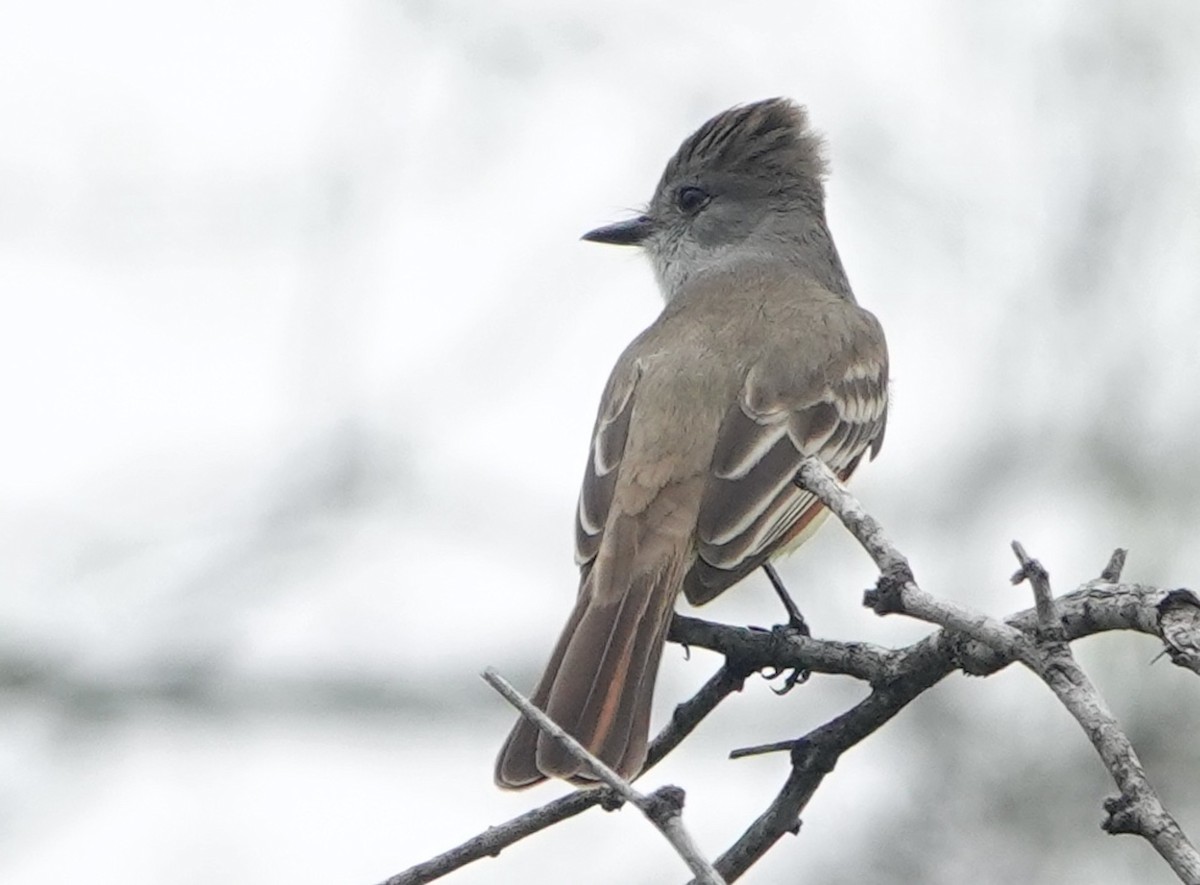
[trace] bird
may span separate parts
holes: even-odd
[[[729,108],[701,125],[672,155],[643,214],[583,234],[586,241],[640,247],[651,262],[664,303],[660,315],[620,354],[603,391],[590,443],[575,519],[575,554],[581,577],[574,606],[530,700],[599,759],[625,778],[635,778],[645,765],[654,684],[677,597],[700,606],[809,538],[828,513],[816,497],[793,482],[804,458],[816,455],[844,482],[866,456],[874,460],[884,440],[889,394],[887,342],[878,319],[857,304],[826,220],[824,183],[827,173],[823,141],[811,128],[806,109],[788,98],[772,98]],[[588,767],[524,717],[514,725],[496,761],[495,782],[504,789],[521,789],[553,777],[584,784],[595,781]]]

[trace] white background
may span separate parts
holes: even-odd
[[[1008,586],[1013,537],[1046,563],[1060,592],[1098,573],[1115,545],[1132,547],[1127,578],[1175,587],[1198,580],[1200,375],[1200,8],[1192,3],[608,3],[265,0],[188,5],[126,2],[9,4],[0,17],[0,882],[373,883],[562,792],[562,787],[504,795],[491,786],[491,762],[513,716],[476,675],[487,664],[530,686],[575,594],[570,522],[595,404],[615,356],[659,308],[650,270],[634,252],[578,242],[579,233],[638,208],[682,137],[730,104],[784,93],[804,102],[830,147],[829,219],[860,301],[883,320],[893,353],[894,404],[883,454],[856,478],[855,491],[909,555],[925,588],[999,615],[1029,605],[1028,589]],[[843,759],[805,813],[802,835],[782,841],[745,882],[1174,882],[1145,845],[1099,832],[1100,802],[1114,790],[1079,730],[1034,679],[1015,670],[984,681],[952,677]],[[852,681],[817,677],[782,700],[755,678],[645,781],[688,789],[687,820],[706,852],[720,853],[770,800],[787,774],[783,756],[727,762],[729,748],[801,735],[863,696]],[[1124,634],[1085,641],[1077,649],[1133,738],[1166,802],[1193,836],[1200,834],[1200,685],[1155,656],[1153,640]],[[683,882],[684,867],[637,814],[590,812],[449,878],[447,882]],[[831,524],[782,570],[819,635],[902,645],[926,631],[858,607],[873,569],[841,528]],[[713,656],[668,649],[658,688],[659,720],[717,667]],[[781,613],[757,576],[701,613],[733,623],[772,624]]]

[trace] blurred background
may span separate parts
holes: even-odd
[[[1200,354],[1200,6],[1187,2],[656,3],[266,0],[183,5],[124,0],[8,5],[0,15],[0,607],[0,882],[373,883],[563,792],[557,785],[514,796],[492,788],[491,761],[514,716],[477,675],[488,664],[530,688],[575,594],[571,519],[595,406],[614,358],[660,307],[649,268],[634,252],[578,242],[580,233],[639,207],[680,139],[731,104],[785,93],[807,104],[832,158],[827,214],[860,301],[880,316],[892,345],[894,405],[883,455],[856,477],[855,491],[911,558],[923,587],[999,616],[1030,605],[1028,589],[1009,587],[1014,537],[1046,564],[1060,593],[1098,574],[1114,546],[1131,547],[1127,579],[1178,587],[1200,579]],[[744,882],[1167,883],[1174,877],[1141,841],[1101,834],[1101,800],[1115,791],[1082,733],[1041,684],[1015,668],[986,681],[953,676],[844,758],[806,811],[801,836],[781,842]],[[801,735],[865,695],[853,680],[819,677],[782,699],[754,678],[644,783],[687,788],[687,820],[704,850],[718,855],[774,796],[787,772],[782,755],[728,762],[730,748]],[[1200,833],[1200,683],[1160,660],[1153,639],[1117,634],[1080,642],[1076,650],[1130,734],[1164,800],[1193,838]],[[638,814],[590,812],[451,876],[449,883],[685,881],[683,865]],[[901,645],[927,629],[859,608],[874,569],[841,528],[832,524],[781,569],[819,636]],[[657,723],[718,667],[714,655],[665,653]],[[770,625],[782,612],[758,576],[699,613],[721,621]]]

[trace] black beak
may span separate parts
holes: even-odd
[[[653,219],[645,215],[636,218],[595,229],[584,234],[582,239],[587,241],[620,245],[639,245],[653,232],[655,225]]]

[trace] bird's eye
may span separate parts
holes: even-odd
[[[679,208],[684,212],[690,215],[696,214],[706,206],[712,197],[700,187],[688,185],[680,188],[676,197]]]

